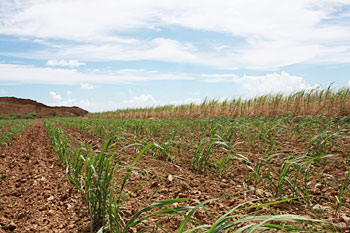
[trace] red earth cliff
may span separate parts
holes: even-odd
[[[55,116],[84,116],[89,112],[85,110],[78,107],[55,107],[47,106],[41,103],[39,103],[33,100],[27,99],[23,99],[12,97],[0,97],[0,114],[35,114],[42,117]]]

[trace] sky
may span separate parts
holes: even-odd
[[[350,0],[296,0],[290,1],[270,0],[69,0],[0,0],[0,96],[11,96],[31,99],[53,106],[78,106],[92,112],[175,104],[199,103],[204,99],[214,99],[249,98],[265,94],[289,94],[297,91],[328,87],[339,88],[350,86]]]

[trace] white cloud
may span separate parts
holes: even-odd
[[[20,53],[1,53],[1,54],[26,58],[33,58],[33,56],[38,59],[69,57],[76,60],[72,60],[68,61],[62,60],[50,60],[46,63],[49,65],[77,67],[80,65],[85,65],[85,63],[79,62],[77,60],[93,61],[127,61],[148,60],[159,61],[180,62],[199,63],[197,64],[206,63],[209,61],[199,59],[201,58],[196,54],[197,48],[189,43],[183,43],[176,40],[158,37],[148,40],[134,40],[129,43],[110,42],[102,43],[88,43],[73,45],[63,45],[58,48],[52,48],[47,50],[43,50],[36,54]]]
[[[88,83],[81,83],[80,85],[80,89],[85,90],[92,90],[98,88],[97,86],[92,85]]]
[[[53,106],[66,106],[68,107],[77,106],[90,112],[105,111],[110,110],[104,104],[100,104],[94,101],[86,99],[79,100],[72,98],[64,99],[60,98],[62,99],[53,99],[53,102],[46,103],[48,104],[46,105]]]
[[[58,102],[60,102],[62,99],[62,97],[54,92],[50,91],[52,92],[49,92],[49,94],[53,100],[53,101]]]
[[[141,1],[117,1],[103,0],[98,2],[94,1],[77,0],[73,1],[69,0],[45,1],[27,1],[23,0],[18,2],[23,4],[23,6],[18,5],[15,10],[7,9],[8,11],[3,13],[2,26],[0,29],[0,33],[5,33],[23,35],[32,35],[43,38],[59,38],[82,41],[102,41],[115,40],[116,38],[108,34],[113,30],[120,30],[139,27],[143,27],[148,25],[147,18],[152,18],[152,7],[154,7],[153,2],[148,3]],[[13,1],[7,1],[10,6]]]
[[[72,93],[72,91],[68,90],[67,89],[66,93],[69,97]]]
[[[25,65],[9,64],[0,64],[0,81],[9,81],[13,83],[17,82],[22,83],[69,85],[89,82],[90,83],[100,83],[107,84],[126,83],[139,81],[160,80],[193,80],[194,78],[182,73],[162,73],[158,71],[152,71],[132,69],[113,70],[107,71],[103,73],[99,72],[90,72],[88,73],[80,72],[74,69],[52,68],[49,67],[43,68]]]
[[[350,79],[348,82],[348,86],[350,87]]]
[[[13,35],[31,38],[36,38],[37,43],[47,43],[46,38],[63,39],[68,41],[81,42],[58,46],[46,44],[50,49],[33,55],[47,59],[67,57],[78,60],[152,60],[174,62],[182,62],[205,65],[228,69],[240,68],[263,69],[275,68],[298,63],[350,63],[350,31],[346,14],[335,14],[340,7],[350,5],[349,0],[297,0],[288,2],[275,0],[258,1],[254,0],[239,0],[235,1],[221,0],[214,1],[208,0],[180,0],[176,1],[142,0],[116,1],[107,0],[95,1],[78,0],[34,1],[21,0],[15,1],[3,0],[0,13],[0,34]],[[220,33],[242,39],[242,45],[235,47],[229,44],[212,44],[213,51],[171,38],[161,38],[137,39],[123,36],[120,32],[141,31],[145,29],[157,31],[169,26],[174,26],[199,31]],[[29,56],[34,54],[17,54],[17,56]]]
[[[154,106],[159,105],[159,102],[150,94],[144,94],[137,96],[133,96],[130,100],[124,101],[125,108],[126,107],[136,108],[141,107],[150,107]]]
[[[187,0],[169,1],[150,0],[146,2],[142,0],[116,1],[105,0],[97,1],[72,0],[40,1],[5,1],[9,6],[3,14],[2,21],[3,23],[0,32],[4,33],[35,36],[43,38],[51,37],[89,41],[114,39],[111,32],[140,28],[154,28],[165,25],[178,25],[189,28],[196,29],[231,33],[237,35],[253,35],[257,37],[274,38],[283,36],[284,38],[299,37],[295,32],[308,32],[305,36],[311,35],[306,29],[312,29],[322,18],[327,16],[332,9],[332,1],[310,0],[298,0],[291,2],[282,2],[275,0],[267,0],[263,2],[258,2],[254,0],[240,0],[236,1],[218,0],[214,2],[209,0],[194,0],[189,3]],[[320,4],[325,2],[329,4]]]
[[[8,93],[6,90],[0,89],[0,95],[3,95]]]
[[[244,76],[236,81],[252,94],[256,95],[267,94],[273,94],[282,93],[287,94],[292,93],[297,91],[306,90],[312,89],[313,87],[307,84],[303,78],[299,76],[294,76],[290,75],[286,72],[281,72],[280,74],[276,73],[268,74],[264,76]]]
[[[51,102],[45,103],[50,106],[66,106],[68,107],[77,106],[90,112],[94,112],[111,110],[110,106],[115,106],[115,103],[110,103],[106,105],[105,103],[99,103],[93,100],[85,99],[80,99],[80,100],[73,98],[68,97],[67,99],[63,99],[61,96],[56,93],[52,91],[50,92],[49,93],[51,98]]]
[[[282,71],[281,73],[271,73],[261,76],[250,76],[244,75],[242,78],[232,74],[205,74],[200,76],[206,78],[202,81],[212,83],[232,83],[239,84],[243,88],[242,93],[246,97],[253,97],[258,95],[271,94],[276,94],[280,93],[287,94],[303,90],[308,90],[319,87],[318,85],[312,86],[306,83],[302,76],[295,76],[291,75],[286,72]]]
[[[63,60],[48,60],[46,64],[50,66],[63,66],[74,67],[78,67],[84,65],[85,65],[85,63],[77,61],[78,60],[67,60],[69,61]]]

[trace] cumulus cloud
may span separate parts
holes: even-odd
[[[51,97],[53,101],[58,102],[62,100],[62,97],[54,92],[52,91],[50,92],[49,93],[49,94]]]
[[[308,85],[304,79],[300,76],[296,76],[290,75],[286,72],[282,72],[280,73],[276,73],[268,74],[264,76],[244,76],[236,81],[242,85],[249,92],[248,95],[274,94],[280,93],[289,94],[298,91],[305,90],[309,90],[317,87],[317,85],[315,86]]]
[[[67,89],[66,93],[69,97],[72,93],[72,91],[68,90]]]
[[[114,106],[112,105],[105,105],[92,100],[86,99],[80,99],[80,100],[72,98],[64,99],[63,98],[57,99],[58,98],[54,99],[52,97],[53,101],[48,103],[47,104],[47,105],[52,106],[66,106],[68,107],[77,106],[86,110],[90,112],[94,112],[112,110],[107,107]]]
[[[81,83],[80,85],[80,89],[85,90],[92,90],[98,88],[97,86],[92,85],[88,83]]]
[[[100,102],[96,100],[83,98],[81,99],[71,98],[68,94],[68,98],[64,98],[60,95],[55,92],[51,91],[49,94],[51,98],[51,102],[48,102],[47,105],[52,106],[77,106],[89,111],[90,112],[98,112],[129,108],[138,108],[149,107],[159,105],[159,102],[150,94],[144,94],[137,96],[133,96],[127,100],[112,100],[110,99],[106,101]]]
[[[160,103],[150,94],[143,94],[138,96],[134,96],[129,100],[124,102],[126,107],[130,107],[134,108],[141,107],[149,107],[158,105]]]
[[[68,107],[77,106],[89,111],[90,112],[94,112],[111,110],[110,106],[116,106],[116,103],[110,103],[106,105],[106,103],[99,103],[93,100],[85,99],[75,99],[68,96],[72,93],[69,91],[67,91],[68,98],[64,98],[60,95],[55,92],[51,91],[49,94],[52,100],[47,103],[46,104],[50,106],[66,106]]]
[[[63,66],[74,67],[78,67],[84,65],[85,65],[85,63],[77,61],[78,60],[67,60],[69,61],[63,60],[48,60],[46,64],[50,66]]]
[[[281,73],[269,73],[265,75],[259,76],[251,76],[245,75],[241,77],[231,74],[204,74],[200,77],[204,77],[204,82],[215,83],[232,83],[239,84],[243,88],[242,93],[247,97],[252,97],[257,95],[272,94],[276,94],[280,93],[287,94],[303,90],[308,90],[320,87],[317,85],[312,86],[307,84],[303,77],[291,75],[286,72],[282,71]]]

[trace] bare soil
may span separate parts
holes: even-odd
[[[0,114],[35,114],[40,117],[57,116],[84,116],[89,112],[85,110],[78,107],[54,107],[48,106],[38,102],[28,99],[24,99],[12,97],[0,97]]]
[[[64,177],[65,171],[59,164],[56,156],[52,151],[47,133],[41,121],[36,121],[11,141],[0,148],[0,233],[5,232],[85,232],[89,230],[89,220],[80,194]],[[271,197],[268,191],[260,189],[253,191],[243,192],[250,188],[244,187],[245,166],[237,164],[234,170],[226,175],[221,177],[214,173],[197,171],[193,170],[185,163],[158,160],[152,156],[144,155],[134,169],[125,189],[130,195],[123,204],[126,208],[123,217],[127,219],[147,203],[149,204],[166,199],[186,197],[202,201],[236,193],[239,194],[209,203],[207,206],[214,219],[241,203],[258,198],[267,198]],[[350,210],[347,203],[336,214],[334,210],[336,190],[338,187],[324,187],[319,185],[310,190],[311,200],[311,209],[295,202],[284,203],[270,207],[268,210],[277,213],[296,214],[312,218],[318,218],[315,211],[321,214],[336,226],[340,232],[350,232]],[[92,149],[97,150],[101,147],[103,139],[93,136],[87,132],[62,126],[66,135],[70,137],[77,144],[90,144]],[[121,160],[127,164],[131,162],[137,154],[136,149],[131,147],[120,152],[118,146],[114,150],[119,153]],[[170,232],[174,232],[181,223],[182,218],[174,217],[173,218],[160,220],[161,225]],[[194,215],[198,220],[209,224],[214,221],[201,209]],[[343,168],[332,164],[326,168],[342,176]],[[320,177],[315,177],[312,181],[315,187]],[[149,219],[148,224],[152,225],[156,223],[156,219]],[[123,174],[122,170],[116,178],[115,183]],[[194,201],[186,204],[195,205]],[[139,229],[135,228],[134,233]]]
[[[11,141],[0,148],[0,171],[1,175],[0,184],[0,232],[83,232],[87,230],[89,225],[89,219],[85,210],[84,203],[79,192],[64,178],[65,172],[60,166],[56,156],[52,151],[47,133],[41,121],[36,121],[35,123],[27,127],[23,132],[19,134]]]
[[[188,162],[189,158],[185,158],[185,162],[173,161],[163,161],[148,155],[143,155],[133,171],[124,191],[128,192],[130,195],[123,204],[126,208],[125,215],[126,219],[134,214],[143,207],[146,202],[149,204],[164,200],[176,198],[189,198],[203,201],[228,195],[232,196],[211,202],[206,206],[214,219],[218,218],[225,213],[240,204],[256,199],[271,198],[271,193],[266,190],[258,188],[257,190],[249,191],[253,189],[252,185],[247,183],[244,177],[247,171],[245,164],[235,164],[232,170],[223,176],[206,171],[196,171],[191,168]],[[347,202],[337,213],[335,209],[337,191],[340,187],[327,187],[319,183],[320,177],[316,177],[311,178],[310,189],[310,207],[296,202],[287,202],[264,208],[264,210],[282,214],[294,214],[304,216],[313,219],[318,219],[320,214],[337,228],[341,232],[350,232],[350,209]],[[103,139],[96,137],[87,132],[66,126],[58,125],[64,128],[65,134],[71,137],[72,141],[89,144],[95,149],[101,148]],[[336,163],[331,163],[324,167],[324,173],[332,174],[340,179],[344,176],[344,167]],[[175,232],[181,223],[181,219],[174,217],[174,218],[161,220],[161,225],[170,232]],[[126,164],[130,164],[133,159],[137,156],[137,151],[131,147],[123,151],[116,152]],[[213,220],[202,210],[195,212],[195,217],[202,222],[206,224],[213,223]],[[262,200],[251,202],[251,205],[262,203]],[[156,219],[147,222],[151,225],[156,224]],[[119,179],[123,177],[123,172],[118,173]],[[196,205],[196,202],[189,202],[185,204]],[[274,199],[267,199],[267,203]],[[136,227],[133,232],[138,232]],[[119,148],[114,148],[118,151]]]

